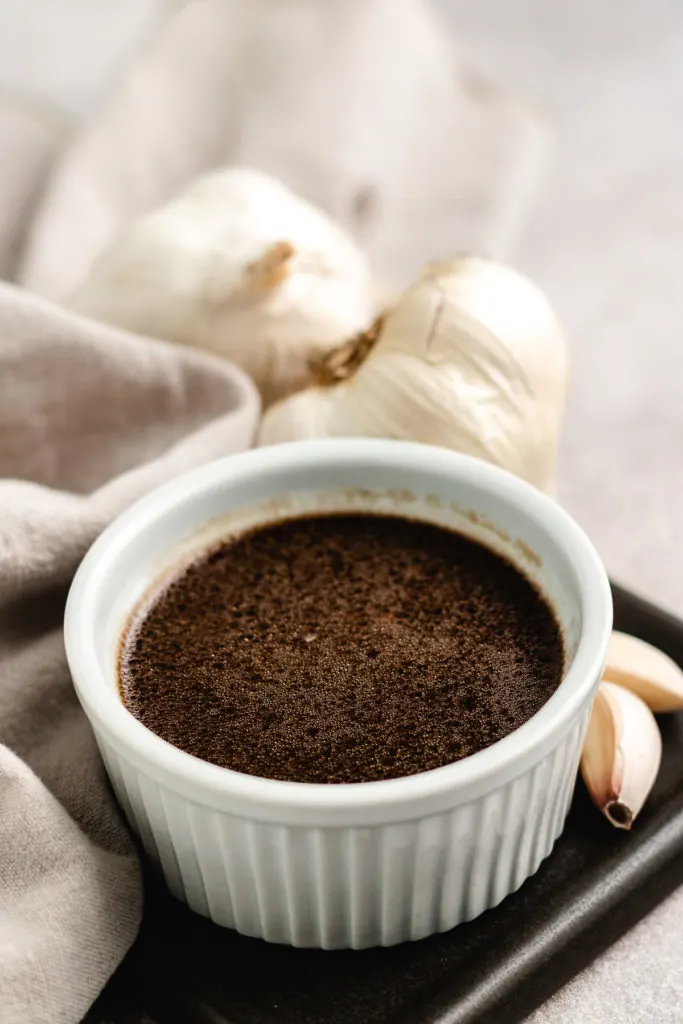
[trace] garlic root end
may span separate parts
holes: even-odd
[[[388,313],[384,312],[377,315],[369,326],[335,348],[312,360],[310,367],[313,385],[325,387],[332,386],[348,379],[358,370],[374,347],[381,334]]]
[[[275,288],[285,280],[289,273],[289,264],[295,253],[293,245],[287,241],[279,241],[270,246],[258,259],[247,266],[244,271],[245,283],[250,287],[268,289]]]
[[[612,825],[619,829],[630,830],[634,819],[634,815],[630,808],[624,803],[618,800],[614,800],[608,802],[603,809],[603,812]]]

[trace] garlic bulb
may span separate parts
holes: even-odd
[[[659,729],[652,713],[643,700],[635,694],[612,683],[602,682],[593,701],[588,728],[581,756],[581,773],[593,801],[615,827],[629,829],[644,803],[656,779],[661,760],[662,744]]]
[[[257,171],[231,167],[205,176],[179,198],[133,222],[94,263],[87,279],[67,304],[78,312],[137,332],[212,351],[233,360],[252,376],[266,404],[303,386],[307,380],[310,361],[369,324],[373,314],[373,286],[366,258],[343,230],[319,210],[298,197],[277,180]]]
[[[546,299],[532,282],[506,266],[481,258],[465,256],[446,262],[429,264],[375,331],[377,339],[362,336],[321,363],[323,384],[309,388],[270,408],[262,421],[258,443],[263,445],[309,437],[369,436],[420,441],[466,452],[502,466],[545,490],[553,489],[559,428],[566,394],[567,358],[562,332]]]

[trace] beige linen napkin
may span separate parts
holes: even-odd
[[[23,247],[25,231],[40,197],[41,188],[53,161],[62,148],[68,136],[69,122],[63,114],[40,98],[0,86],[0,278],[12,278]]]
[[[102,527],[137,496],[181,471],[250,446],[260,410],[255,389],[246,377],[226,363],[162,343],[139,338],[75,317],[10,286],[0,286],[0,513],[0,1024],[74,1024],[86,1011],[134,939],[141,915],[141,887],[136,851],[112,797],[89,727],[77,703],[64,657],[61,624],[66,589],[78,561]]]

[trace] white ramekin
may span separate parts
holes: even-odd
[[[433,447],[388,441],[352,439],[292,444],[256,450],[207,465],[151,493],[115,521],[94,544],[77,573],[68,600],[65,625],[67,655],[78,696],[90,720],[116,794],[150,857],[159,863],[171,891],[194,910],[243,933],[276,942],[328,948],[388,945],[446,930],[497,904],[537,869],[561,832],[573,790],[590,703],[603,669],[611,625],[611,597],[605,572],[587,537],[557,505],[515,477],[478,460]],[[454,527],[505,554],[538,583],[556,610],[567,647],[567,671],[558,691],[530,721],[498,743],[458,763],[410,777],[380,782],[326,786],[268,780],[240,774],[202,762],[153,735],[124,708],[117,691],[116,661],[119,638],[127,616],[150,584],[198,547],[250,525],[310,509],[394,511]]]

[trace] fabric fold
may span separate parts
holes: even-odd
[[[102,528],[121,510],[151,488],[192,467],[250,446],[259,417],[259,399],[251,380],[227,363],[157,341],[136,337],[72,315],[11,286],[0,286],[0,663],[0,1024],[74,1024],[87,1010],[135,938],[142,913],[141,879],[135,845],[116,806],[89,726],[77,702],[65,660],[61,623],[67,588],[78,562]]]

